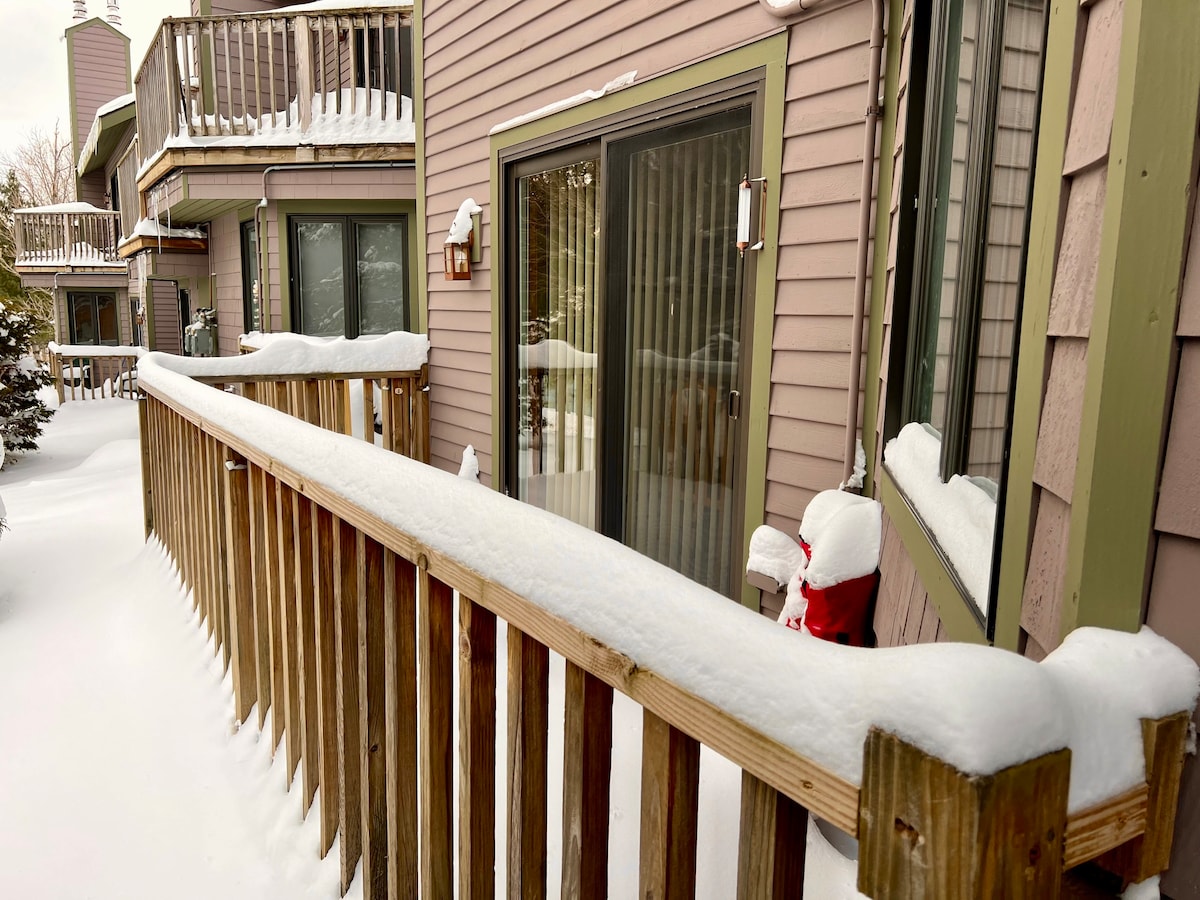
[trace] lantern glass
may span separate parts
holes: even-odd
[[[469,280],[471,276],[471,245],[469,241],[465,243],[448,243],[444,245],[444,274],[446,280]]]

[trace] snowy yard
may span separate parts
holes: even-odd
[[[110,400],[64,405],[49,425],[38,452],[10,462],[0,476],[11,529],[0,538],[0,847],[0,898],[123,898],[337,898],[336,852],[319,861],[315,817],[301,823],[298,793],[286,794],[284,767],[272,766],[269,748],[252,727],[235,734],[231,692],[161,550],[143,543],[136,405],[129,400]]]

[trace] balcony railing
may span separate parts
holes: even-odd
[[[15,211],[16,266],[55,268],[119,266],[123,264],[116,252],[120,229],[119,213],[100,210],[83,203],[71,203],[55,206]]]
[[[1037,664],[994,648],[949,646],[860,651],[793,635],[616,543],[466,480],[317,428],[185,377],[189,361],[155,355],[141,363],[141,413],[146,529],[173,558],[231,674],[237,717],[271,714],[273,747],[285,734],[288,772],[296,772],[306,812],[319,787],[321,853],[340,835],[343,892],[361,863],[364,896],[491,897],[496,892],[497,832],[506,835],[507,896],[546,896],[548,828],[561,826],[563,896],[606,897],[610,822],[610,783],[641,776],[639,896],[691,897],[696,886],[700,743],[741,769],[740,831],[735,862],[740,898],[803,897],[807,809],[859,840],[858,887],[871,897],[1059,897],[1064,870],[1098,857],[1127,881],[1143,881],[1168,863],[1196,666],[1156,637],[1099,633],[1091,651]],[[614,690],[641,706],[640,764],[614,766]],[[1168,702],[1132,685],[1149,670],[1172,673]],[[548,764],[561,756],[562,817],[549,808]],[[1093,701],[1110,678],[1121,685],[1121,700],[1102,712]],[[1108,754],[1118,736],[1126,753],[1123,778],[1112,779]],[[562,691],[550,688],[550,651],[566,659]],[[497,760],[508,803],[497,805]]]
[[[353,142],[412,143],[411,7],[349,9],[303,15],[280,12],[232,16],[165,19],[135,79],[141,163],[167,147],[205,146],[221,140],[223,145],[276,146]]]

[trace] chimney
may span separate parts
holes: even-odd
[[[108,10],[107,21],[111,24],[115,26],[121,25],[121,19],[119,11],[119,0],[108,0]]]
[[[73,21],[83,21],[87,19],[86,0],[74,0],[74,6]]]

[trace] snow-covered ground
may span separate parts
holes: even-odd
[[[64,405],[49,425],[38,452],[10,461],[0,476],[11,528],[0,540],[0,897],[48,900],[164,898],[255,898],[337,898],[337,849],[323,862],[318,859],[316,817],[302,823],[298,795],[285,792],[286,774],[254,727],[235,733],[231,692],[161,550],[143,542],[136,405],[120,399]]]
[[[256,727],[236,728],[231,687],[171,566],[158,544],[143,542],[136,405],[128,400],[69,403],[58,410],[36,452],[13,460],[0,474],[0,491],[8,507],[11,530],[0,537],[0,897],[45,900],[170,898],[336,899],[338,892],[337,844],[323,862],[318,856],[318,816],[301,817],[299,793],[286,791],[285,753],[272,754]],[[702,771],[698,896],[716,898],[734,895],[739,770],[705,750]],[[636,895],[640,707],[616,698],[610,894],[621,897]],[[829,900],[854,899],[854,863],[839,856],[814,830],[808,843],[809,895]],[[560,847],[554,835],[548,859],[549,894],[556,897]],[[561,660],[555,660],[552,692],[561,697]],[[552,795],[561,798],[561,781],[552,768]],[[362,886],[357,878],[348,896],[360,900]]]

